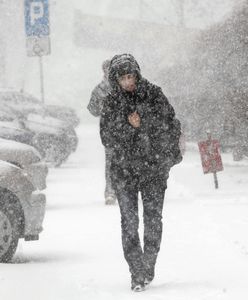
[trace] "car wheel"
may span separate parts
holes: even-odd
[[[10,261],[14,255],[16,251],[18,243],[19,238],[18,229],[18,223],[15,216],[14,210],[12,210],[9,206],[8,208],[4,207],[0,207],[0,263],[6,263]]]

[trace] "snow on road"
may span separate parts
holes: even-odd
[[[78,130],[80,141],[78,149],[61,168],[51,169],[48,176],[47,201],[47,211],[44,224],[44,230],[38,242],[25,242],[21,240],[15,257],[12,264],[0,264],[0,300],[7,300],[80,300],[142,299],[157,300],[197,300],[248,299],[247,279],[248,275],[248,237],[247,233],[248,223],[248,162],[234,163],[228,153],[223,156],[225,171],[218,174],[220,189],[215,191],[212,175],[202,175],[199,154],[191,144],[186,154],[183,163],[173,168],[168,184],[164,210],[164,234],[156,271],[156,278],[151,286],[143,293],[133,293],[130,289],[130,281],[128,269],[122,253],[120,231],[120,218],[118,205],[105,207],[103,198],[104,184],[104,154],[99,137],[97,119],[89,123],[82,123]]]

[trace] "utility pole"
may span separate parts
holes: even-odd
[[[39,55],[39,63],[40,69],[39,67],[40,71],[40,86],[41,96],[41,100],[43,104],[45,103],[44,88],[44,75],[43,66],[42,55]]]

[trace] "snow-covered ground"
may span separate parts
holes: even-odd
[[[47,211],[44,224],[44,230],[38,242],[20,242],[13,264],[0,264],[0,300],[7,300],[80,300],[142,299],[147,300],[202,300],[213,299],[244,300],[248,299],[248,237],[247,233],[248,223],[248,160],[235,164],[228,153],[223,156],[225,171],[218,174],[220,189],[215,191],[212,175],[203,175],[201,168],[199,155],[194,146],[190,145],[182,163],[174,168],[171,172],[166,195],[164,211],[164,229],[162,245],[158,260],[155,279],[151,286],[143,293],[131,293],[128,268],[122,253],[120,230],[120,218],[118,206],[105,206],[103,197],[104,185],[104,152],[100,142],[98,130],[98,120],[93,119],[89,122],[83,122],[78,129],[80,140],[79,148],[61,168],[51,169],[48,178],[47,201]]]

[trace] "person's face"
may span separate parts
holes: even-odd
[[[124,75],[119,78],[118,77],[118,82],[122,89],[129,92],[133,92],[136,88],[136,78],[135,74],[126,74]]]

